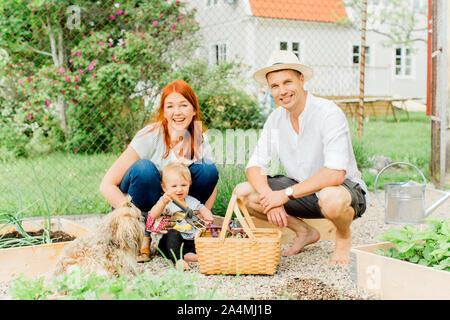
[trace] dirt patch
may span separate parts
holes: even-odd
[[[310,279],[294,278],[288,280],[285,287],[280,289],[276,290],[275,295],[279,297],[279,296],[284,297],[291,300],[356,300],[359,298],[349,295],[342,291],[324,283],[321,280],[312,278]]]
[[[50,231],[50,236],[52,243],[64,242],[67,241],[73,241],[76,237],[70,235],[63,231]],[[3,236],[2,239],[22,239],[24,238],[21,234],[16,231],[10,233],[8,233]],[[44,233],[44,229],[41,229],[41,230],[33,232],[27,232],[28,235],[33,237],[38,236],[42,236]],[[28,246],[24,244],[23,246]]]

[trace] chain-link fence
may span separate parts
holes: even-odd
[[[169,82],[181,78],[186,80],[197,94],[206,128],[234,140],[248,135],[247,149],[231,148],[233,159],[247,159],[249,150],[270,111],[275,107],[267,88],[258,87],[252,79],[253,72],[264,66],[273,50],[281,49],[293,51],[303,63],[313,68],[314,76],[304,87],[314,94],[334,99],[355,98],[359,92],[360,38],[357,14],[352,18],[351,12],[357,10],[356,6],[346,9],[341,1],[331,0],[312,1],[296,0],[194,0],[187,1],[163,0],[66,1],[49,0],[3,0],[0,5],[0,94],[1,126],[0,211],[39,214],[45,209],[57,214],[99,213],[108,211],[109,206],[97,190],[104,174],[140,128],[152,120],[161,89]],[[375,40],[367,45],[366,62],[369,69],[365,91],[367,96],[389,96],[406,91],[400,84],[391,82],[394,64],[406,79],[410,73],[424,71],[413,67],[407,53],[401,51],[397,61],[373,36]],[[226,146],[221,154],[230,152],[230,146]],[[219,188],[218,200],[224,197]]]

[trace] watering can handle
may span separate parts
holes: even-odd
[[[388,168],[395,165],[405,165],[409,166],[413,168],[420,173],[420,174],[424,181],[425,186],[427,184],[426,179],[422,172],[415,166],[409,163],[405,162],[395,162],[386,166],[382,169],[380,171],[377,175],[375,181],[374,185],[374,189],[375,195],[377,200],[383,208],[385,208],[384,204],[379,200],[377,189],[377,183],[379,178],[384,171]]]

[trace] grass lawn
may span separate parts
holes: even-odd
[[[110,207],[98,191],[99,184],[106,171],[118,156],[113,154],[84,155],[66,154],[60,153],[32,159],[19,159],[13,162],[0,162],[0,169],[0,203],[0,213],[8,213],[15,214],[19,212],[26,216],[40,216],[43,212],[47,212],[46,201],[51,215],[107,213]],[[430,150],[430,120],[424,113],[416,112],[411,112],[409,121],[404,119],[398,123],[392,120],[385,121],[372,119],[364,124],[362,143],[362,156],[367,158],[373,155],[382,155],[396,161],[409,162],[419,167],[427,177],[429,173],[428,166]],[[236,184],[245,180],[244,166],[218,165],[220,174],[217,200],[213,209],[215,214],[224,215],[232,190]],[[386,170],[379,182],[380,187],[386,182],[414,180],[419,181],[419,175],[406,167],[402,170],[398,169]],[[372,191],[376,174],[369,172],[368,168],[362,168],[363,179]],[[357,139],[357,122],[349,121],[354,138]]]
[[[108,212],[109,206],[98,191],[101,180],[109,167],[118,156],[110,154],[84,155],[64,154],[60,153],[34,159],[20,159],[14,162],[5,162],[0,165],[0,189],[5,191],[0,195],[0,213],[4,212],[11,213],[23,211],[24,216],[38,216],[47,210],[45,203],[47,201],[49,210],[52,215],[99,213]]]
[[[427,178],[429,175],[429,167],[431,136],[431,125],[429,117],[423,112],[410,112],[410,121],[404,117],[398,124],[392,117],[388,121],[380,120],[376,121],[364,122],[362,142],[367,156],[380,155],[391,158],[392,162],[408,162],[418,167]],[[380,177],[378,185],[383,186],[385,181],[407,181],[410,179],[420,182],[421,180],[420,175],[411,168],[406,166],[402,166],[397,168],[393,167],[386,170]],[[369,189],[373,191],[373,185],[377,174],[369,172],[368,168],[362,168],[362,176]],[[358,123],[350,120],[350,125],[354,135],[353,139],[357,139],[357,133]]]

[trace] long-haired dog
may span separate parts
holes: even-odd
[[[65,247],[57,260],[55,268],[53,272],[53,276],[66,273],[69,267],[76,264],[80,266],[85,273],[96,272],[99,274],[106,274],[110,277],[121,274],[135,274],[136,260],[144,235],[144,226],[143,219],[140,212],[131,206],[131,197],[127,195],[127,199],[122,206],[112,211],[100,221],[96,228],[87,234],[76,239]]]

